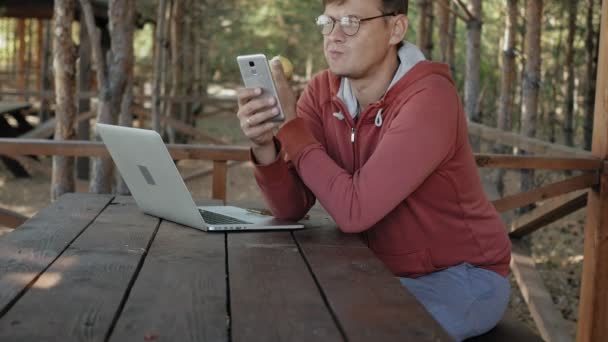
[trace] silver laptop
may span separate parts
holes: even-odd
[[[152,130],[139,129],[98,123],[96,128],[137,204],[143,212],[198,229],[209,231],[256,230],[295,229],[304,228],[304,225],[295,222],[279,220],[271,216],[264,215],[242,208],[231,206],[209,206],[197,207],[174,163],[160,135]]]

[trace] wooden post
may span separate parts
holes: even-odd
[[[592,154],[604,160],[604,167],[602,172],[600,186],[589,193],[587,212],[587,221],[584,242],[584,261],[578,323],[577,342],[603,341],[608,335],[608,284],[608,123],[608,1],[603,1],[602,8],[598,69],[596,89]]]
[[[215,160],[213,164],[213,171],[212,198],[222,200],[225,204],[227,195],[226,193],[227,167],[227,160]]]
[[[26,58],[25,28],[25,19],[18,19],[17,26],[18,46],[18,70],[17,81],[18,85],[17,87],[21,92],[25,92],[26,82],[25,74],[26,74],[25,68]]]

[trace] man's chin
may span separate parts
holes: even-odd
[[[348,77],[349,75],[349,73],[345,70],[343,68],[339,68],[330,66],[329,69],[333,74],[339,77]]]

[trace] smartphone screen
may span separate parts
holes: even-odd
[[[237,56],[237,61],[245,88],[262,88],[262,95],[268,94],[274,97],[277,101],[279,112],[271,121],[277,121],[281,122],[285,119],[282,107],[280,102],[278,96],[270,68],[266,56],[262,54],[254,54],[250,55]]]

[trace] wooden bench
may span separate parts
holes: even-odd
[[[536,334],[527,326],[516,318],[512,313],[508,312],[495,328],[484,334],[479,336],[467,339],[466,342],[543,342],[542,338]]]
[[[19,226],[25,222],[29,218],[25,216],[7,209],[0,208],[0,226],[11,228],[15,228]]]

